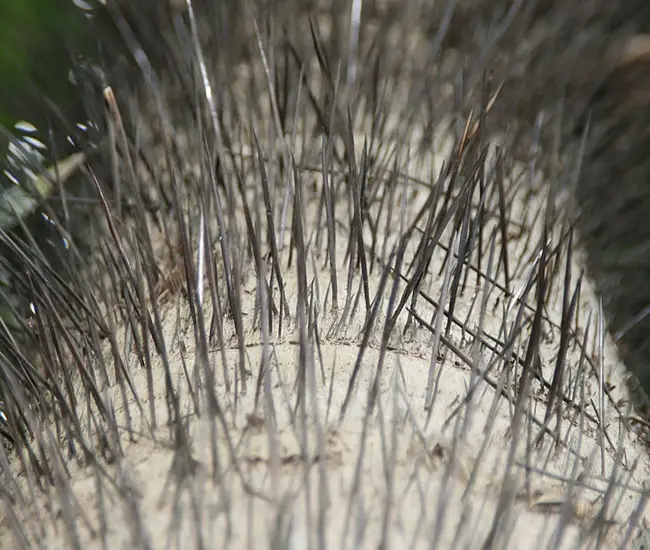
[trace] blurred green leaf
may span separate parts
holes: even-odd
[[[48,97],[57,104],[70,102],[73,86],[68,77],[72,67],[71,52],[81,52],[91,44],[92,36],[85,12],[71,0],[3,0],[0,4],[0,78],[4,84],[0,87],[0,124],[10,129],[19,120],[31,120],[39,106],[28,96],[34,85],[46,92]]]
[[[0,229],[9,232],[37,210],[43,201],[51,197],[58,188],[57,181],[64,185],[86,160],[86,153],[76,152],[44,170],[37,168],[53,161],[54,150],[48,150],[53,138],[57,154],[64,155],[71,150],[67,130],[63,130],[57,115],[62,115],[68,125],[86,121],[86,111],[81,89],[91,86],[93,81],[77,71],[80,60],[95,59],[97,42],[96,27],[88,18],[90,8],[95,7],[100,0],[0,0],[0,118],[0,127],[7,131],[0,135]],[[0,272],[0,285],[6,287],[0,302],[0,318],[14,328],[19,326],[8,302],[19,306],[19,312],[25,305],[15,292],[11,278],[2,268]],[[37,231],[33,234],[37,240],[46,236]],[[48,135],[51,127],[56,135]]]
[[[49,198],[54,191],[57,178],[62,184],[66,182],[86,160],[86,153],[79,152],[69,156],[35,177],[32,182],[36,197],[26,191],[21,186],[16,185],[0,191],[0,228],[6,231],[14,228],[17,224],[19,219],[24,219],[35,211],[39,204],[40,200]]]

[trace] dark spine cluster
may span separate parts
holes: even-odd
[[[38,217],[46,214],[49,236],[38,239],[22,220],[15,231],[0,230],[4,267],[16,278],[23,305],[12,306],[12,327],[0,319],[0,399],[3,403],[0,499],[5,503],[0,535],[14,548],[51,547],[55,536],[64,548],[244,547],[255,542],[271,548],[516,547],[518,508],[525,495],[530,531],[540,534],[528,547],[627,546],[643,524],[645,473],[637,474],[644,421],[632,412],[605,335],[608,325],[643,382],[645,350],[646,204],[646,103],[643,56],[625,59],[631,39],[643,32],[645,4],[632,1],[630,13],[607,2],[460,0],[456,2],[315,0],[138,2],[108,1],[97,14],[107,25],[99,78],[104,90],[90,85],[79,100],[101,119],[102,139],[85,147],[73,188],[63,183],[57,169],[49,174],[54,196],[39,203]],[[582,249],[604,308],[592,307],[575,257]],[[531,488],[531,478],[562,482],[561,498]],[[533,518],[550,510],[556,519],[544,527]]]

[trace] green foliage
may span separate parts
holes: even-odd
[[[49,199],[56,189],[54,181],[66,182],[85,161],[85,155],[69,145],[64,127],[84,120],[85,108],[79,86],[80,74],[76,69],[80,60],[94,55],[93,49],[97,43],[93,21],[88,16],[95,0],[0,0],[0,130],[0,231],[13,232],[23,222],[38,244],[48,238],[40,225],[28,223],[31,215],[37,213],[42,201]],[[4,264],[0,270],[0,321],[14,327],[18,326],[11,304],[23,311]],[[56,152],[48,150],[50,143],[49,129],[54,129]]]
[[[5,0],[0,3],[0,80],[4,83],[0,88],[0,155],[0,179],[3,183],[0,198],[0,228],[7,230],[36,210],[38,199],[47,199],[53,190],[51,185],[38,187],[47,166],[56,163],[63,166],[68,160],[60,161],[61,156],[72,155],[77,152],[67,141],[68,129],[74,129],[74,122],[85,122],[85,112],[81,90],[86,84],[86,75],[79,72],[79,61],[94,55],[93,48],[97,43],[94,21],[90,16],[99,0]],[[56,158],[47,151],[52,137],[56,146]],[[49,133],[54,128],[54,137]]]
[[[70,0],[4,0],[0,5],[0,78],[4,84],[0,88],[0,125],[10,129],[17,121],[25,119],[35,122],[43,117],[42,94],[58,105],[68,106],[75,99],[73,86],[69,78],[72,62],[71,53],[89,52],[92,44],[92,35],[86,12]]]

